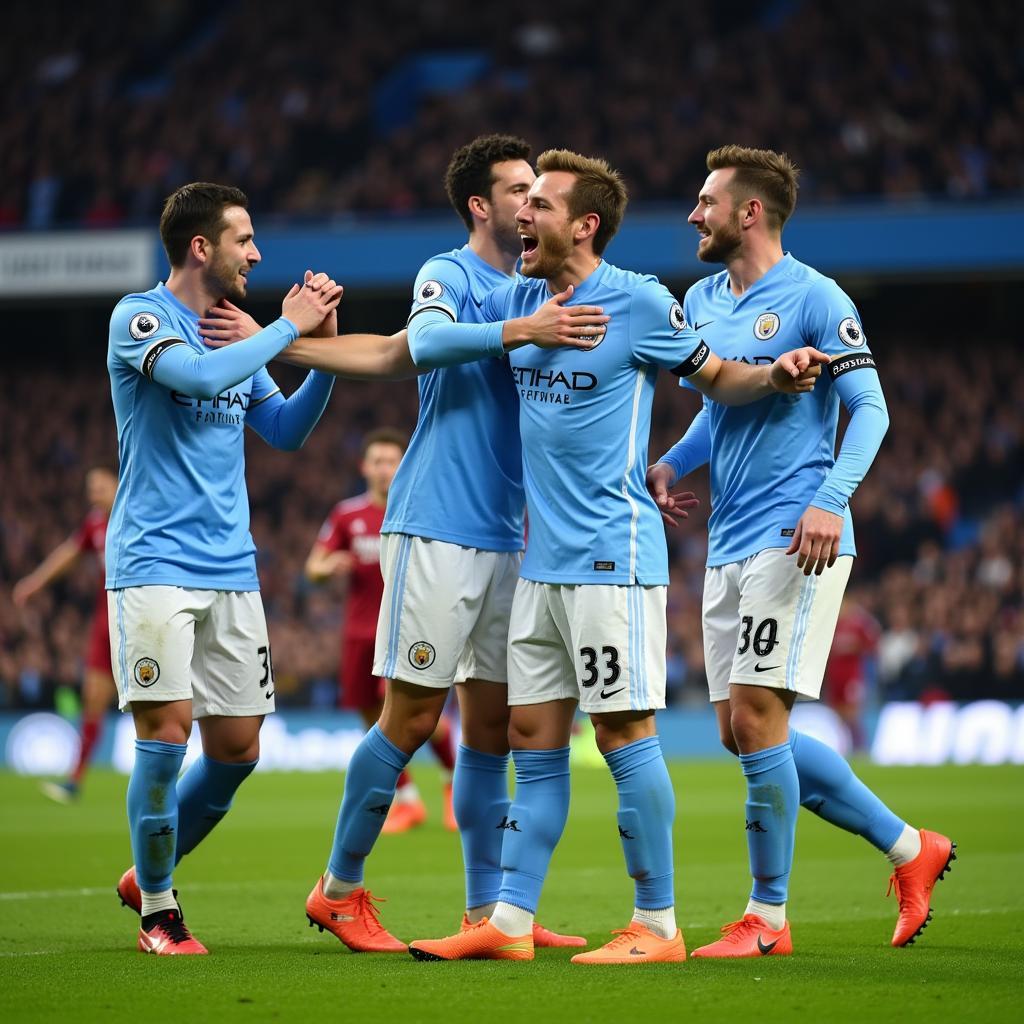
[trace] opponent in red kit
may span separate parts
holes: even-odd
[[[366,493],[338,503],[331,512],[309,554],[305,569],[307,577],[316,584],[337,576],[348,582],[339,667],[340,707],[358,711],[368,729],[378,720],[383,706],[384,681],[372,673],[374,645],[384,585],[380,567],[380,535],[389,487],[406,448],[407,440],[399,431],[385,428],[370,433],[364,440],[360,471],[368,485]],[[426,809],[407,769],[400,775],[395,797],[382,831],[397,834],[422,824],[426,817]],[[443,716],[430,742],[446,776],[444,791],[444,825],[451,830],[457,829],[452,808],[451,774],[454,764],[450,720]]]
[[[82,687],[82,716],[80,726],[80,749],[75,769],[67,780],[58,783],[49,781],[42,784],[43,793],[59,802],[67,803],[77,798],[84,775],[102,730],[103,718],[116,695],[112,671],[106,594],[103,584],[103,566],[106,529],[116,490],[117,478],[108,468],[96,467],[86,474],[86,493],[90,510],[78,531],[54,549],[35,570],[15,584],[12,595],[15,605],[23,607],[30,598],[73,568],[84,554],[93,553],[98,561],[100,571]]]
[[[854,748],[861,751],[865,744],[862,716],[866,692],[867,660],[876,654],[881,633],[880,625],[871,614],[849,597],[843,599],[830,654],[825,669],[825,697],[828,704],[834,709],[850,730]]]

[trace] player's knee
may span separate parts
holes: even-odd
[[[404,752],[412,754],[431,738],[437,726],[437,716],[425,708],[407,712],[400,715],[386,714],[382,716],[379,725],[387,738]]]
[[[744,749],[756,748],[762,741],[766,725],[765,716],[757,709],[749,705],[741,704],[735,704],[732,709],[730,718],[731,746],[724,734],[722,737],[723,745],[737,753]]]

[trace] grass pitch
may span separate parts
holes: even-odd
[[[949,833],[959,844],[959,858],[933,899],[934,921],[911,949],[890,949],[896,901],[884,899],[888,862],[864,842],[801,812],[789,908],[796,954],[789,958],[587,969],[568,964],[570,951],[542,950],[534,963],[419,963],[404,955],[351,955],[335,938],[307,927],[302,904],[327,858],[342,782],[330,774],[256,774],[245,784],[227,820],[179,868],[175,877],[190,926],[211,951],[210,957],[160,958],[134,952],[137,918],[114,897],[115,882],[130,860],[124,809],[125,778],[95,771],[79,804],[64,808],[42,799],[33,780],[0,773],[0,1019],[7,1021],[253,1021],[326,1020],[403,1022],[493,1019],[591,1021],[900,1021],[1011,1020],[1019,1012],[1024,966],[1024,773],[1020,768],[881,769],[860,765],[861,776],[909,821]],[[689,950],[716,938],[719,926],[741,915],[749,887],[742,819],[743,785],[735,763],[682,762],[671,766],[677,793],[677,913]],[[613,783],[602,768],[575,768],[571,816],[546,885],[538,918],[549,927],[584,934],[596,945],[628,920],[633,898],[617,837]],[[417,765],[417,779],[433,813],[427,825],[412,834],[382,838],[368,865],[367,885],[387,899],[384,924],[400,938],[433,937],[456,930],[462,909],[461,859],[457,837],[441,829],[437,774]]]

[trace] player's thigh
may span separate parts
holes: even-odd
[[[383,689],[381,677],[374,675],[373,668],[375,641],[372,637],[346,636],[343,641],[339,671],[341,691],[340,707],[353,710],[360,710],[378,706],[382,700]]]
[[[199,725],[204,753],[214,760],[226,763],[246,763],[258,760],[260,751],[259,742],[259,735],[264,716],[227,717],[223,716],[207,716],[199,719]]]
[[[509,623],[518,580],[521,561],[521,552],[478,552],[477,569],[481,576],[475,589],[483,594],[476,620],[469,634],[464,651],[456,670],[456,682],[472,679],[503,684],[507,683],[507,660]]]
[[[261,718],[275,709],[274,669],[270,642],[261,597],[258,591],[205,591],[200,593],[212,595],[207,614],[197,622],[195,648],[193,654],[194,717],[198,719],[212,716]]]
[[[721,702],[726,702],[726,720],[728,716],[727,704],[732,667],[740,629],[740,592],[738,582],[742,562],[706,568],[702,604],[702,631],[705,667],[710,699],[718,708]]]
[[[799,698],[816,700],[820,694],[825,665],[830,650],[842,599],[852,566],[852,556],[842,556],[820,575],[805,576],[792,556],[787,557],[781,547],[763,551],[744,562],[740,577],[739,630],[730,677],[730,683],[785,690]]]
[[[122,711],[135,702],[162,703],[193,700],[191,664],[194,650],[197,616],[204,613],[203,604],[195,601],[193,592],[170,586],[142,586],[108,591],[109,633],[115,682],[117,686],[119,707]]]
[[[403,679],[417,686],[448,688],[452,685],[470,633],[475,625],[484,598],[484,589],[476,563],[478,550],[444,542],[399,534],[389,534],[381,537],[381,565],[385,586],[378,623],[373,674],[389,679]]]
[[[568,699],[577,700],[579,692],[572,658],[568,626],[558,592],[561,587],[520,578],[517,584],[510,617],[507,658],[508,686],[508,703],[511,708]]]
[[[614,712],[643,712],[665,707],[666,587],[602,585],[565,586],[561,589],[567,615],[579,689],[580,709],[590,714],[604,714]]]

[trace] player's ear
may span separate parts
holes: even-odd
[[[195,235],[190,242],[190,253],[197,262],[204,263],[208,260],[212,246],[208,238],[202,235]]]
[[[751,198],[746,202],[742,222],[745,227],[751,226],[763,218],[764,211],[763,204],[759,198]]]
[[[598,214],[594,213],[587,213],[580,221],[574,234],[576,242],[582,242],[595,236],[600,224],[600,218]]]
[[[486,221],[489,216],[489,205],[486,199],[481,196],[471,196],[468,201],[468,207],[471,215],[481,220]]]

